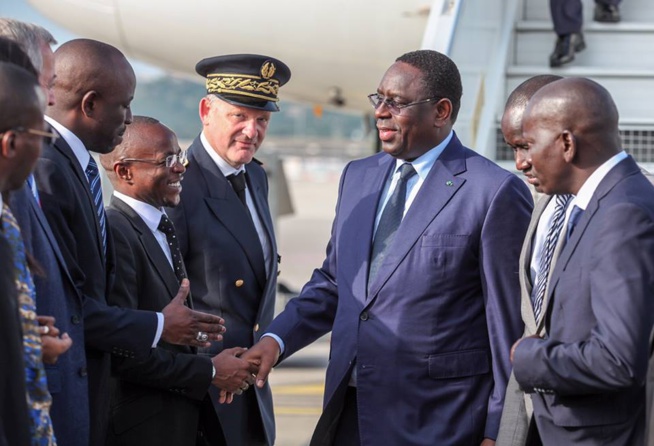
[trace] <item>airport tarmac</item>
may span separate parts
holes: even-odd
[[[313,269],[322,264],[331,228],[337,196],[339,178],[346,161],[338,158],[305,157],[288,157],[283,160],[289,188],[295,211],[293,215],[279,217],[276,225],[278,249],[282,257],[279,280],[291,289],[299,291],[302,285],[309,279]],[[270,382],[273,393],[277,435],[276,446],[307,446],[322,410],[325,372],[329,351],[329,342],[326,336],[292,356],[274,369],[270,376]],[[284,303],[280,298],[277,311],[281,311]]]

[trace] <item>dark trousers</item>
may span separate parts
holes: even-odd
[[[575,33],[581,33],[583,17],[581,0],[550,0],[550,8],[552,20],[556,34],[560,36]],[[596,0],[596,3],[608,5],[613,5],[618,6],[622,0]]]
[[[360,446],[361,443],[358,422],[357,388],[343,385],[343,388],[336,392],[323,412],[319,420],[311,440],[310,446]]]

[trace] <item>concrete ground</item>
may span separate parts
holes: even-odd
[[[291,289],[299,291],[304,283],[310,278],[312,271],[322,263],[331,228],[338,190],[338,183],[345,161],[328,158],[301,158],[291,157],[285,159],[284,168],[287,175],[289,189],[295,210],[293,215],[279,217],[276,228],[279,251],[282,257],[279,280]],[[325,372],[329,350],[328,335],[292,356],[273,371],[269,377],[274,399],[277,428],[277,446],[307,446],[321,412]],[[277,311],[281,311],[285,302],[280,298]]]

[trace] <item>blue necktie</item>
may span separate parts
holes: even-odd
[[[567,225],[566,242],[569,240],[573,233],[577,223],[583,211],[582,209],[575,205],[571,211],[568,221]]]
[[[416,172],[413,166],[409,163],[405,163],[400,166],[400,177],[384,209],[381,217],[374,237],[369,274],[368,284],[372,283],[377,273],[387,254],[399,226],[403,218],[407,191],[407,182]]]
[[[565,218],[565,212],[570,201],[572,195],[557,195],[555,198],[555,208],[552,220],[549,227],[539,261],[539,269],[535,287],[532,291],[532,301],[536,323],[538,324],[541,315],[544,298],[550,271],[552,266],[553,256],[563,225]]]
[[[97,164],[92,156],[85,171],[89,183],[91,194],[92,195],[101,231],[103,252],[106,257],[106,222],[105,211],[103,201],[101,184],[99,172]]]

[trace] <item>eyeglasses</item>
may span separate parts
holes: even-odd
[[[26,133],[42,137],[44,138],[44,143],[48,145],[54,144],[59,137],[57,134],[36,129],[21,127],[16,127],[11,129],[0,132],[0,136],[1,135],[7,132],[12,131],[18,133]]]
[[[405,108],[416,105],[433,101],[442,99],[442,97],[434,97],[405,104],[401,104],[392,99],[386,98],[376,92],[367,96],[374,109],[378,109],[382,104],[382,103],[386,105],[391,113],[395,115],[401,114],[401,111]]]
[[[165,159],[160,161],[156,160],[143,159],[133,158],[124,158],[119,161],[124,162],[139,162],[146,163],[154,165],[161,167],[166,166],[164,167],[171,168],[179,163],[183,166],[187,166],[187,155],[186,151],[181,151],[180,153],[167,156]]]

